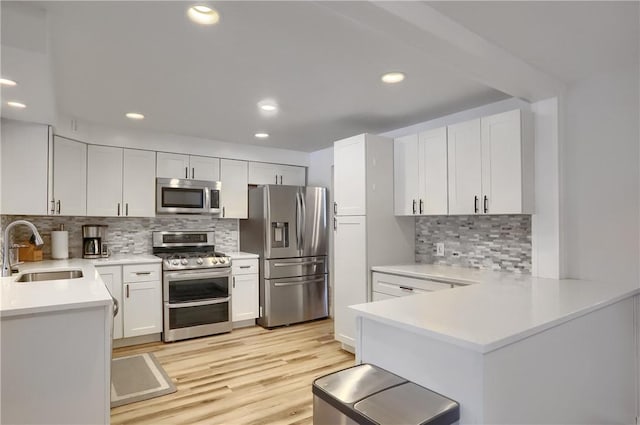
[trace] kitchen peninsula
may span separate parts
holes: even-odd
[[[461,406],[461,424],[480,423],[631,423],[635,421],[637,382],[636,331],[634,324],[640,290],[636,283],[595,282],[576,280],[556,280],[494,272],[476,271],[443,266],[412,265],[373,268],[374,272],[465,285],[429,293],[352,306],[357,316],[356,362],[372,363],[458,401]]]
[[[0,319],[2,380],[0,390],[2,407],[0,423],[109,423],[110,411],[110,386],[112,298],[90,260],[72,259],[21,264],[19,274],[0,278]],[[18,282],[24,274],[39,272],[69,273],[68,277],[54,280]]]

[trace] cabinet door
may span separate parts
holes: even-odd
[[[238,218],[243,219],[248,217],[248,165],[246,161],[239,161],[222,159],[220,162],[220,179],[222,184],[221,193],[222,217],[227,218]]]
[[[53,175],[53,198],[55,202],[55,208],[56,214],[75,216],[83,216],[87,214],[87,145],[82,143],[59,137],[54,137],[54,144]]]
[[[337,215],[344,216],[354,216],[366,214],[366,161],[365,136],[360,135],[334,143],[334,201],[337,205]]]
[[[482,192],[483,198],[481,204],[482,212],[496,214],[513,214],[522,213],[522,160],[521,137],[521,120],[520,109],[482,118]]]
[[[248,167],[248,183],[254,185],[279,184],[279,173],[278,166],[275,164],[252,162],[249,162]]]
[[[123,323],[122,319],[123,315],[122,290],[122,271],[120,266],[106,266],[104,267],[96,267],[96,269],[100,275],[103,281],[113,298],[117,299],[118,305],[118,313],[113,320],[113,339],[118,339],[123,337]]]
[[[162,294],[160,281],[150,281],[146,282],[125,283],[124,288],[124,300],[123,323],[124,337],[131,337],[162,332]]]
[[[220,159],[218,158],[199,156],[190,156],[190,164],[189,177],[196,180],[219,181],[220,179]]]
[[[417,134],[394,139],[394,213],[399,216],[410,215],[418,214],[418,207],[420,186],[418,152],[418,135]]]
[[[177,154],[158,152],[157,155],[156,172],[156,176],[162,178],[180,178],[184,179],[189,178],[190,174],[189,165],[189,155]]]
[[[279,178],[279,183],[285,185],[306,186],[306,167],[290,166],[282,165],[279,169],[279,174],[281,178]]]
[[[154,152],[148,151],[128,149],[124,149],[123,160],[123,186],[122,191],[123,213],[125,216],[144,217],[155,217],[155,186],[156,156]]]
[[[49,127],[46,125],[26,123],[12,120],[2,120],[2,128],[1,159],[2,187],[0,191],[2,200],[2,214],[48,215],[50,208],[47,201],[48,195],[48,162],[49,140]]]
[[[448,187],[447,164],[447,130],[444,126],[443,128],[436,129],[424,132],[419,135],[419,171],[420,193],[418,209],[420,215],[444,215],[448,214]]]
[[[106,217],[123,215],[124,211],[122,203],[123,149],[121,148],[92,145],[88,145],[87,180],[87,216],[93,216]]]
[[[232,322],[254,319],[258,317],[259,313],[258,284],[258,274],[249,274],[245,275],[233,275],[232,300]]]
[[[337,217],[337,227],[334,231],[334,314],[335,338],[344,344],[355,347],[355,313],[346,308],[351,305],[368,302],[368,295],[366,249],[366,222],[364,216],[354,216],[352,217]]]
[[[449,184],[448,188],[449,198],[449,214],[474,214],[480,212],[481,196],[481,154],[480,131],[480,118],[454,125],[448,127],[448,170]]]

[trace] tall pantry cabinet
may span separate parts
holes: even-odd
[[[393,163],[393,139],[363,133],[334,143],[334,203],[332,207],[335,215],[333,223],[334,239],[334,312],[335,338],[342,343],[343,349],[354,350],[356,328],[355,315],[347,306],[368,302],[371,298],[371,266],[413,262],[415,255],[415,226],[413,218],[394,216]]]

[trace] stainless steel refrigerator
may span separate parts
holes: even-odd
[[[240,247],[242,251],[260,254],[260,283],[259,287],[260,313],[258,324],[268,328],[327,317],[328,311],[327,216],[326,188],[320,187],[287,186],[281,185],[265,185],[249,190],[249,218],[240,222]]]

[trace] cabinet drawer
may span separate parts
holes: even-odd
[[[159,264],[142,264],[138,265],[123,265],[123,282],[127,283],[134,282],[159,281],[161,280],[161,273]]]
[[[372,295],[372,300],[373,302],[378,301],[397,298],[396,296],[391,295],[383,293],[377,292],[373,292]]]
[[[232,274],[235,275],[254,274],[258,274],[258,259],[241,259],[235,260],[235,258],[232,262]]]
[[[373,272],[373,291],[394,296],[403,296],[430,292],[453,288],[452,284],[427,280],[411,278],[383,273]]]

